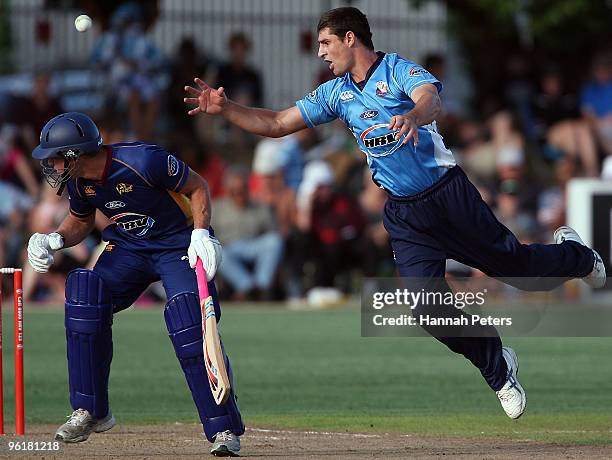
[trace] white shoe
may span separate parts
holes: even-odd
[[[601,257],[595,250],[589,248],[594,254],[595,260],[593,270],[585,277],[583,279],[587,284],[593,288],[600,288],[604,286],[606,282],[606,271],[605,266]],[[554,233],[554,239],[557,244],[560,244],[567,240],[576,242],[586,247],[586,245],[575,230],[568,226],[560,226]]]
[[[238,456],[238,452],[240,451],[240,441],[239,437],[227,429],[226,431],[217,433],[212,447],[210,452],[215,456],[224,457],[233,457]]]
[[[77,409],[68,417],[68,421],[59,427],[55,435],[55,440],[67,443],[75,443],[84,441],[88,439],[89,435],[93,432],[99,433],[109,430],[115,426],[116,421],[110,410],[107,416],[101,419],[95,419],[86,409]]]
[[[516,354],[510,347],[503,347],[502,352],[503,356],[506,361],[508,370],[507,377],[507,381],[503,387],[496,393],[501,403],[502,407],[508,416],[513,419],[519,418],[524,412],[527,400],[525,392],[517,379],[518,369],[518,359]]]

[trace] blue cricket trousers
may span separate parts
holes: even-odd
[[[444,276],[446,259],[451,258],[482,271],[491,277],[520,277],[539,278],[537,286],[552,289],[567,279],[586,276],[593,268],[594,256],[591,250],[577,243],[568,241],[561,244],[521,244],[508,228],[500,223],[460,167],[454,166],[435,184],[419,194],[409,197],[388,197],[384,212],[384,224],[390,236],[395,260],[400,276],[413,278],[430,279],[437,285]],[[495,391],[500,390],[506,380],[507,368],[501,352],[501,341],[495,329],[469,337],[461,333],[448,337],[435,328],[426,327],[427,331],[454,352],[462,354],[478,368],[488,384]],[[461,312],[452,306],[441,307],[445,316],[457,316]]]

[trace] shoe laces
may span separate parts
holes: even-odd
[[[513,391],[516,387],[517,383],[515,379],[510,375],[507,382],[502,389],[498,391],[498,397],[501,401],[506,402],[511,401],[515,397],[517,390]]]
[[[77,409],[71,414],[67,416],[68,420],[66,423],[70,425],[76,426],[80,425],[89,414],[87,410],[83,409]]]
[[[215,439],[217,441],[232,441],[234,436],[234,435],[230,430],[226,430],[226,431],[218,433]]]

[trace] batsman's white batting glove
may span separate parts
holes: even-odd
[[[48,234],[34,233],[29,240],[28,245],[28,260],[33,269],[40,273],[46,273],[54,262],[53,253],[64,246],[64,241],[62,236],[58,233],[54,232],[55,233]]]
[[[218,267],[222,260],[222,247],[220,243],[214,236],[210,236],[208,229],[193,229],[191,236],[191,242],[188,251],[188,255],[190,266],[194,269],[198,257],[202,260],[206,275],[208,281],[212,280],[216,273]]]

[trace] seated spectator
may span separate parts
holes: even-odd
[[[0,180],[0,196],[3,198],[0,201],[0,266],[19,266],[22,248],[26,245],[23,239],[25,217],[34,204],[34,200],[23,191],[12,184]]]
[[[496,149],[492,141],[488,139],[486,127],[481,123],[476,120],[467,119],[460,123],[457,130],[457,147],[454,151],[457,157],[457,161],[466,172],[470,178],[478,183],[489,184],[493,183],[496,175],[497,161],[497,154]]]
[[[595,57],[592,70],[593,79],[585,85],[582,91],[580,103],[582,112],[595,134],[597,140],[606,155],[612,155],[612,56],[610,52],[606,52]]]
[[[392,250],[388,233],[384,227],[383,220],[384,205],[387,199],[386,193],[371,180],[371,173],[368,167],[362,167],[364,182],[364,187],[359,196],[359,203],[365,215],[367,223],[364,232],[363,239],[358,245],[362,255],[362,264],[364,276],[368,277],[393,276],[395,273],[395,268],[392,256]]]
[[[174,152],[196,172],[207,181],[211,197],[214,199],[223,195],[223,181],[226,164],[219,154],[209,148],[209,144],[205,144],[190,136],[189,132],[183,131],[177,131],[173,137],[172,141]]]
[[[253,197],[255,201],[269,207],[274,211],[281,236],[286,239],[295,226],[296,214],[296,208],[295,191],[285,184],[285,157],[282,151],[282,141],[271,139],[264,139],[256,145],[252,169],[257,183],[257,189]]]
[[[576,174],[576,161],[574,157],[565,156],[558,159],[555,163],[555,175],[556,183],[541,193],[538,200],[538,207],[537,218],[540,225],[547,229],[547,234],[551,235],[554,230],[560,226],[566,224],[566,206],[567,202],[566,191],[566,185]]]
[[[110,109],[127,110],[131,133],[139,140],[146,141],[152,139],[154,126],[157,118],[159,107],[159,85],[157,77],[163,61],[161,52],[151,39],[147,37],[144,29],[141,6],[135,2],[126,2],[119,6],[111,18],[111,28],[102,35],[95,44],[91,61],[107,73],[110,84],[109,103],[117,106]]]
[[[222,261],[219,272],[224,281],[228,283],[234,292],[233,299],[238,301],[250,299],[269,298],[274,279],[283,251],[283,244],[273,212],[269,207],[253,202],[250,198],[248,188],[248,170],[238,167],[234,167],[227,170],[224,178],[226,197],[216,200],[213,204],[213,227],[224,248]]]
[[[314,264],[314,286],[335,286],[337,274],[346,274],[350,270],[361,266],[361,258],[359,252],[359,242],[366,226],[366,220],[358,204],[349,196],[334,189],[334,173],[325,161],[311,161],[305,168],[303,180],[299,187],[297,199],[297,225],[302,233],[302,251],[295,251],[296,258],[293,262],[294,270],[302,270],[305,263],[309,261]],[[349,289],[349,278],[341,288],[346,291]]]
[[[498,220],[513,232],[519,240],[524,241],[531,240],[538,235],[538,226],[535,218],[523,209],[520,198],[520,183],[515,180],[504,180],[499,185],[499,190],[496,197],[496,206],[492,209]]]
[[[553,160],[566,154],[579,158],[585,174],[591,177],[596,177],[599,173],[598,161],[595,141],[587,123],[579,117],[578,103],[576,96],[563,92],[563,84],[559,70],[553,67],[548,67],[541,76],[539,92],[534,97],[532,107],[534,122],[534,131],[539,142],[543,146],[545,157]]]
[[[37,200],[40,188],[38,180],[34,172],[28,157],[25,153],[25,149],[17,135],[18,131],[15,125],[4,124],[0,128],[0,180],[10,182],[27,193],[32,200]]]

